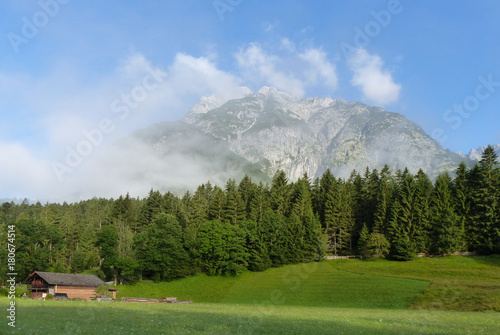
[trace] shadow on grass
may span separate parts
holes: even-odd
[[[500,268],[500,254],[494,254],[490,255],[483,255],[473,256],[469,256],[467,257],[477,262],[483,264],[492,266]]]

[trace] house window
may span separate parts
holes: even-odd
[[[53,288],[49,288],[48,293],[52,295],[56,294],[55,293],[55,289]]]

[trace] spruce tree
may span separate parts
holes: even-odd
[[[224,218],[224,205],[226,201],[224,192],[220,187],[216,186],[214,186],[213,194],[209,204],[209,219],[211,220],[215,220],[222,221]]]
[[[454,205],[459,222],[459,226],[462,237],[462,244],[458,249],[464,250],[468,250],[470,243],[469,237],[466,233],[467,227],[469,227],[471,218],[470,217],[471,196],[470,191],[470,186],[468,180],[468,175],[469,173],[466,164],[462,161],[455,172],[456,176],[453,182],[452,188]]]
[[[431,207],[431,198],[433,191],[433,187],[432,183],[426,174],[421,169],[420,168],[415,177],[415,198],[414,227],[412,237],[415,243],[416,253],[427,253],[429,250],[430,242],[429,238]]]
[[[229,179],[226,185],[226,194],[225,201],[223,207],[223,215],[224,221],[228,222],[236,226],[246,220],[246,207],[244,202],[241,197],[236,185],[235,179]]]
[[[267,185],[265,186],[261,181],[256,188],[253,188],[253,194],[251,197],[250,206],[250,210],[249,219],[259,222],[261,221],[264,214],[270,207],[269,202],[269,190]]]
[[[337,187],[331,189],[328,195],[325,207],[325,214],[326,232],[328,240],[328,248],[336,254],[339,252],[344,253],[348,252],[351,248],[352,237],[352,233],[355,223],[352,206],[351,208],[352,199],[348,189],[349,186],[339,181]]]
[[[499,199],[500,179],[497,156],[492,146],[488,146],[484,151],[481,159],[475,168],[475,177],[472,181],[472,190],[471,225],[470,229],[472,246],[477,250],[484,252],[493,252],[500,251],[500,197]]]
[[[455,202],[453,198],[451,179],[447,173],[439,175],[435,183],[435,187],[432,198],[431,234],[430,239],[431,243],[430,252],[434,254],[445,254],[458,251],[463,244],[462,241],[463,236],[462,234],[461,223],[458,216],[455,211]]]
[[[389,168],[386,164],[380,173],[379,186],[377,190],[376,201],[377,204],[374,216],[374,225],[373,232],[380,233],[386,235],[388,232],[388,224],[390,213],[390,208],[393,200],[394,184]]]
[[[397,191],[397,195],[391,209],[391,218],[389,224],[389,230],[391,238],[391,249],[390,256],[395,259],[400,260],[408,260],[413,258],[418,249],[418,240],[414,240],[414,235],[419,236],[420,232],[418,231],[419,225],[417,221],[417,191],[414,177],[408,173],[400,174],[401,181]]]
[[[271,209],[277,214],[284,218],[288,215],[290,196],[290,188],[284,171],[280,170],[274,175],[270,191],[270,199]]]

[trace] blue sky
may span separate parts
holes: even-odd
[[[163,121],[180,119],[201,96],[216,94],[225,98],[238,97],[238,87],[245,86],[255,91],[264,86],[273,86],[300,96],[339,97],[349,101],[359,101],[405,115],[450,150],[468,152],[471,148],[500,142],[500,5],[498,1],[405,0],[395,1],[305,1],[291,0],[261,1],[241,0],[117,1],[48,0],[32,1],[9,0],[0,2],[0,155],[0,196],[38,197],[50,188],[74,189],[78,184],[57,182],[53,164],[60,161],[90,133],[101,126],[102,120],[111,120],[112,124],[102,138],[96,135],[95,151],[104,151],[106,145],[136,129]],[[125,106],[124,95],[141,94],[139,103]]]

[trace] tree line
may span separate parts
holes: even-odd
[[[7,277],[7,226],[15,225],[16,271],[23,279],[35,270],[78,273],[88,269],[98,268],[101,276],[107,280],[134,281],[141,279],[170,280],[202,272],[212,275],[236,275],[245,270],[258,271],[287,264],[321,260],[328,253],[340,255],[360,254],[366,257],[387,257],[397,260],[409,260],[420,253],[440,255],[461,251],[474,251],[482,253],[500,253],[500,170],[494,149],[488,145],[479,162],[470,168],[461,162],[453,177],[446,173],[440,174],[434,182],[421,170],[412,175],[407,169],[393,172],[386,166],[379,171],[366,169],[363,175],[354,170],[348,179],[335,178],[329,170],[313,181],[306,175],[294,182],[290,182],[283,171],[277,171],[271,184],[255,183],[247,175],[238,183],[233,179],[228,180],[224,188],[208,183],[199,186],[194,193],[187,192],[181,197],[153,190],[143,199],[121,196],[116,199],[94,199],[73,203],[21,204],[5,203],[0,206],[0,278]]]

